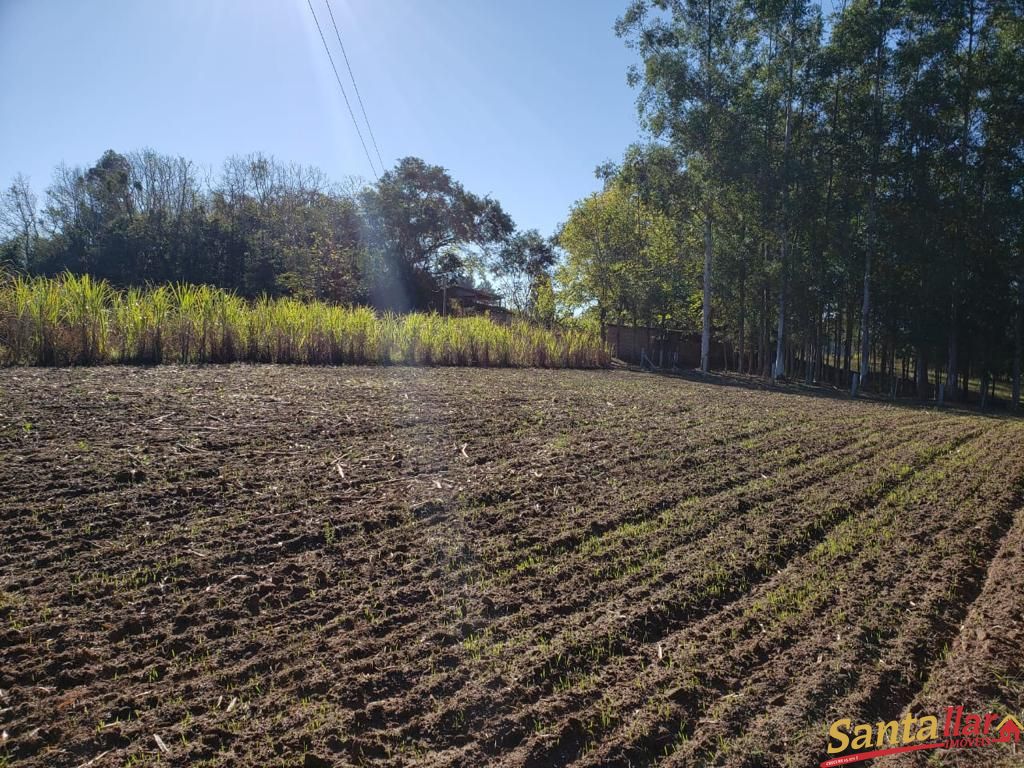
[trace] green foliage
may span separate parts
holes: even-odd
[[[499,281],[501,289],[511,307],[524,314],[546,323],[554,320],[554,308],[550,290],[550,270],[556,259],[553,241],[542,237],[537,230],[531,230],[510,236],[499,250],[493,269]]]
[[[316,301],[263,297],[253,302],[214,287],[182,284],[118,291],[103,281],[68,273],[56,278],[11,278],[0,284],[0,360],[9,364],[53,365],[123,363],[228,363],[236,361],[299,364],[384,364],[565,367],[598,367],[608,364],[608,355],[595,330],[580,327],[552,330],[522,321],[502,325],[486,317],[451,318],[433,314],[380,314],[367,307],[347,308]]]
[[[557,238],[567,257],[556,273],[562,300],[579,308],[596,303],[602,322],[609,319],[663,323],[673,319],[678,323],[684,315],[683,306],[692,287],[680,270],[680,247],[676,224],[666,215],[644,202],[636,188],[624,184],[616,183],[576,204]]]
[[[701,312],[742,369],[767,372],[773,367],[847,386],[861,359],[870,367],[868,386],[886,390],[918,369],[918,393],[927,394],[930,374],[944,368],[947,388],[1019,374],[1024,323],[1024,241],[1022,237],[1024,160],[1019,129],[1024,79],[1018,62],[1023,17],[1019,5],[985,0],[933,4],[854,0],[835,9],[827,25],[818,6],[805,0],[750,4],[729,0],[632,0],[615,28],[641,58],[628,77],[639,89],[637,106],[656,143],[628,148],[621,163],[605,163],[597,169],[608,190],[625,186],[652,210],[674,222],[679,255],[662,285],[682,284],[670,322],[687,329]],[[629,308],[643,305],[612,266],[643,243],[611,214],[601,214],[595,197],[574,207],[563,241],[573,246],[562,272],[562,301],[603,318],[656,324],[658,313]],[[627,272],[656,293],[655,279],[633,264]],[[709,272],[710,303],[696,297]]]
[[[395,168],[385,173],[376,185],[361,191],[360,202],[368,227],[369,246],[380,261],[371,289],[374,306],[398,310],[427,306],[436,287],[429,281],[417,280],[416,276],[430,275],[447,284],[463,280],[482,267],[482,254],[506,241],[514,232],[514,223],[497,201],[470,193],[441,167],[428,164],[418,158],[406,157]]]
[[[59,167],[48,190],[41,219],[28,182],[20,175],[0,196],[0,264],[35,274],[85,273],[120,287],[175,282],[212,285],[252,298],[264,295],[364,304],[399,311],[436,305],[438,287],[480,276],[499,248],[513,237],[514,224],[497,201],[470,193],[443,168],[406,157],[372,186],[345,188],[334,185],[316,168],[282,164],[262,154],[228,158],[218,179],[207,186],[200,181],[197,169],[187,159],[160,155],[149,150],[125,154],[107,150],[95,165],[86,169]]]

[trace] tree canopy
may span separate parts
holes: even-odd
[[[496,200],[469,192],[444,169],[417,158],[403,158],[374,185],[332,183],[319,169],[281,163],[263,154],[230,157],[214,180],[206,182],[199,168],[185,158],[162,155],[149,150],[124,154],[109,150],[90,168],[57,167],[41,212],[25,178],[18,176],[0,199],[0,226],[5,237],[0,254],[11,266],[40,274],[87,273],[120,286],[175,281],[212,284],[245,295],[291,295],[343,303],[366,303],[394,311],[437,306],[439,287],[457,282],[470,283],[507,268],[516,243],[529,242],[537,233],[516,233],[513,221]],[[550,267],[551,255],[541,258],[540,270]]]
[[[917,392],[963,397],[971,383],[986,394],[997,377],[1014,381],[1014,400],[1019,390],[1024,283],[1024,131],[1024,72],[1019,55],[1024,35],[1024,5],[1004,0],[920,3],[903,0],[850,0],[825,19],[819,7],[803,0],[633,0],[615,27],[641,61],[630,73],[650,143],[628,148],[621,163],[603,163],[597,172],[609,188],[627,187],[644,203],[647,216],[666,216],[674,226],[676,252],[659,276],[638,279],[651,292],[657,283],[676,286],[678,302],[701,310],[699,325],[688,312],[635,310],[633,320],[704,331],[729,347],[731,364],[740,370],[851,384],[855,372],[863,385],[888,390],[915,378]],[[620,279],[615,265],[643,250],[644,236],[612,215],[614,194],[606,192],[574,207],[560,242],[570,252],[562,276],[566,297],[593,304],[601,317],[630,318],[624,306],[649,307],[634,298],[638,287]],[[624,269],[631,277],[645,274],[640,264]]]

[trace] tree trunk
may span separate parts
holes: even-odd
[[[737,367],[740,374],[745,373],[745,362],[744,358],[745,350],[745,273],[746,271],[745,267],[741,267],[739,285],[739,302],[738,343],[738,354]]]
[[[869,320],[870,316],[870,279],[873,257],[877,242],[877,182],[882,139],[882,103],[881,84],[884,44],[887,31],[880,22],[875,55],[875,69],[873,85],[873,129],[871,171],[867,217],[867,240],[866,244],[861,322],[860,386],[865,386],[868,375],[868,359],[870,348]]]
[[[1012,394],[1012,410],[1018,410],[1020,406],[1021,380],[1022,334],[1022,315],[1024,315],[1024,280],[1018,279],[1018,296],[1017,309],[1014,327],[1014,344]]]
[[[705,203],[704,218],[704,256],[703,279],[703,307],[700,368],[702,372],[707,373],[709,369],[709,359],[711,328],[712,272],[712,232],[711,203],[709,198]]]
[[[785,372],[784,347],[785,319],[785,293],[786,285],[784,265],[785,261],[786,240],[784,236],[782,249],[783,269],[781,273],[778,307],[777,330],[775,364],[771,379],[776,380],[783,376]]]
[[[846,334],[844,343],[843,358],[843,381],[848,381],[851,373],[852,359],[853,333],[854,324],[853,319],[853,302],[849,301],[847,308],[847,313]]]
[[[760,337],[758,365],[761,376],[768,376],[769,372],[768,361],[768,321],[769,289],[767,285],[762,286],[762,300]]]
[[[817,348],[819,331],[818,324],[815,324],[813,336],[807,345],[807,359],[805,363],[804,379],[806,384],[811,384],[815,377],[817,361]]]
[[[958,383],[958,356],[957,335],[955,330],[956,324],[956,312],[954,308],[952,316],[952,320],[949,339],[948,360],[946,382],[946,397],[953,398],[955,395]]]
[[[815,382],[820,383],[826,381],[827,351],[829,336],[828,322],[824,317],[824,307],[820,307],[818,315],[819,319],[818,325],[817,346],[816,351],[817,355],[816,362]]]
[[[839,302],[836,303],[836,319],[834,343],[835,343],[833,358],[834,374],[832,383],[838,386],[842,386],[842,379],[840,378],[841,364],[842,332],[842,311]]]
[[[974,48],[974,19],[975,9],[973,0],[968,0],[968,44],[962,81],[960,155],[960,168],[958,185],[959,211],[954,242],[954,258],[951,297],[952,306],[950,328],[949,353],[949,363],[947,375],[948,397],[953,398],[956,393],[958,368],[957,352],[958,309],[959,299],[958,293],[959,275],[962,263],[962,244],[966,235],[966,186],[972,104],[971,91],[971,71]],[[966,385],[963,393],[966,398]]]
[[[861,343],[859,373],[861,386],[866,383],[868,372],[870,349],[868,320],[870,309],[870,281],[871,259],[871,248],[869,247],[865,255],[865,264],[860,328],[860,339]]]
[[[928,366],[926,354],[923,345],[918,345],[915,351],[916,359],[916,373],[915,377],[916,381],[917,396],[922,399],[926,397],[928,385]]]

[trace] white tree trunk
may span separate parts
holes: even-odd
[[[772,374],[773,381],[785,376],[784,336],[785,332],[785,318],[786,268],[788,244],[788,235],[784,232],[782,236],[781,256],[782,268],[780,272],[780,286],[778,308],[777,337],[775,363]]]
[[[790,54],[787,81],[787,98],[785,118],[783,156],[782,185],[782,225],[780,235],[780,282],[775,366],[772,373],[773,381],[783,377],[785,373],[784,338],[785,332],[785,311],[786,273],[788,261],[789,231],[788,211],[789,207],[789,154],[791,143],[793,100],[793,81],[794,61]]]

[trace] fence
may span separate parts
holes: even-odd
[[[604,338],[614,357],[633,364],[656,366],[660,368],[695,368],[700,366],[701,335],[676,330],[638,326],[609,324],[604,327]],[[888,375],[873,371],[863,389],[870,392],[889,394],[895,397],[916,396],[916,382],[911,378]],[[736,370],[740,364],[735,348],[726,342],[712,340],[709,352],[709,367],[714,370]],[[812,382],[817,383],[828,383],[843,389],[849,389],[851,373],[822,361],[821,365],[812,367]],[[743,364],[743,370],[749,373],[763,373],[767,376],[774,353],[774,344],[763,361],[756,348],[748,348]],[[787,347],[786,373],[789,379],[803,381],[806,377],[808,364],[794,347]],[[927,398],[934,395],[930,382],[922,395]]]
[[[649,364],[666,368],[692,368],[700,366],[701,335],[676,330],[636,326],[637,327],[609,324],[604,326],[604,337],[614,356],[626,362],[636,364]],[[713,368],[726,368],[726,349],[722,342],[711,341],[708,364]]]

